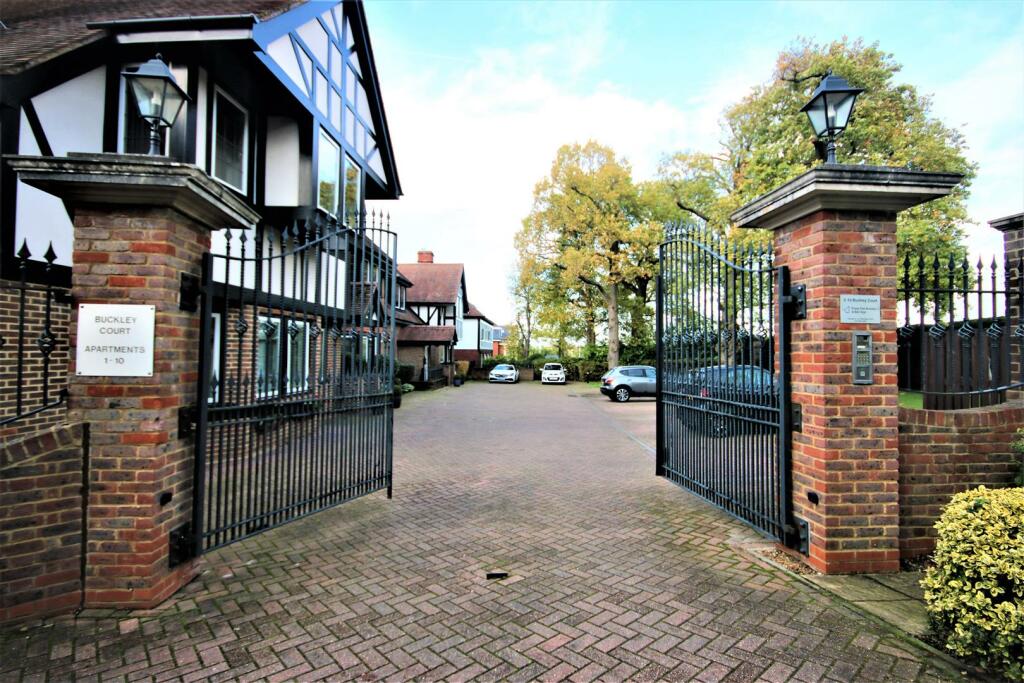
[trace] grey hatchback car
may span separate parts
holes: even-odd
[[[606,373],[602,376],[600,391],[610,399],[617,402],[627,402],[634,396],[656,396],[656,368],[649,366],[617,366]]]

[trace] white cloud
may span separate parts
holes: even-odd
[[[635,178],[650,178],[663,154],[680,149],[714,149],[720,139],[718,121],[722,108],[753,83],[725,80],[708,92],[696,94],[684,110],[661,101],[645,101],[626,94],[621,87],[605,82],[584,95],[563,87],[579,69],[593,67],[607,40],[601,17],[592,29],[584,27],[563,42],[538,43],[519,53],[496,48],[478,53],[476,62],[441,81],[435,73],[417,72],[387,83],[385,94],[390,126],[405,195],[398,201],[385,204],[399,233],[401,261],[414,260],[417,249],[431,248],[439,262],[465,262],[470,300],[499,324],[510,321],[512,310],[506,286],[515,261],[513,236],[530,210],[534,184],[547,174],[559,145],[594,139],[613,148],[633,164]]]
[[[979,172],[972,185],[968,207],[971,217],[979,224],[968,228],[971,254],[987,259],[1002,254],[1002,235],[986,225],[988,221],[1024,210],[1024,52],[1018,39],[1012,39],[991,49],[988,57],[958,78],[942,84],[934,93],[933,113],[948,125],[960,127],[969,143],[968,157],[979,164]]]

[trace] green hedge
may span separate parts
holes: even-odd
[[[412,382],[416,371],[415,365],[409,364],[399,363],[397,368],[396,375],[398,381],[403,384],[408,384]]]
[[[1012,681],[1024,681],[1024,488],[987,489],[983,486],[954,496],[935,526],[939,532],[933,564],[922,581],[927,608],[933,628],[948,650],[964,658],[975,661]]]

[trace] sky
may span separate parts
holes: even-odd
[[[878,44],[904,66],[897,78],[931,96],[933,116],[965,133],[969,158],[980,165],[967,206],[974,224],[968,228],[971,253],[988,257],[1002,253],[1001,235],[987,226],[987,221],[1024,210],[1024,0],[957,2],[798,2],[647,2],[366,0],[365,5],[380,83],[404,197],[377,205],[389,211],[398,234],[400,262],[415,261],[418,249],[433,250],[436,262],[465,263],[469,299],[499,325],[513,320],[508,283],[516,260],[513,237],[530,210],[534,185],[547,175],[560,145],[596,139],[630,161],[636,181],[653,177],[661,157],[679,151],[718,151],[721,115],[726,107],[771,78],[777,54],[804,37],[823,43],[847,36]]]

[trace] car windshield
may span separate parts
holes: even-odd
[[[559,364],[550,363],[545,365],[543,369],[546,371],[560,371],[563,367]]]
[[[512,370],[514,366],[505,364],[500,364],[502,365],[498,365],[493,369],[498,370]]]

